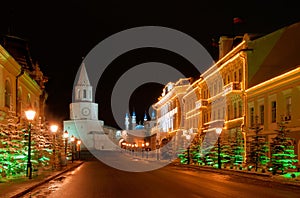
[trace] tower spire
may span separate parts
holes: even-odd
[[[92,87],[90,84],[88,76],[84,62],[81,64],[79,76],[77,83],[75,87],[75,100],[77,101],[92,102]]]
[[[82,86],[90,86],[90,84],[89,79],[87,74],[86,69],[84,62],[83,62],[81,66],[80,71],[79,78],[77,82],[77,85]]]

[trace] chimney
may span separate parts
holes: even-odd
[[[232,50],[233,44],[233,38],[230,38],[226,36],[221,36],[219,40],[219,59],[220,59],[225,56],[228,52]]]

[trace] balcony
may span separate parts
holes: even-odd
[[[207,107],[208,103],[209,102],[205,99],[201,99],[195,102],[196,109],[201,109],[199,108]]]
[[[232,82],[228,84],[223,87],[223,96],[224,96],[233,92],[237,92],[241,91],[241,83],[239,82]]]

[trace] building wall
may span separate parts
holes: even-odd
[[[1,115],[5,115],[10,112],[13,112],[14,116],[16,114],[17,104],[18,103],[18,110],[20,113],[20,115],[23,119],[25,115],[24,111],[31,106],[37,112],[36,116],[37,120],[41,115],[40,114],[40,97],[43,91],[42,90],[35,80],[31,78],[26,70],[18,79],[18,89],[17,86],[17,77],[21,72],[21,67],[7,51],[0,45],[0,107]],[[2,116],[0,116],[2,120],[4,117]],[[18,96],[18,101],[17,101],[17,94]]]
[[[290,71],[282,75],[276,77],[270,80],[263,83],[257,85],[247,90],[248,102],[248,112],[247,119],[248,121],[246,125],[247,135],[250,137],[254,135],[254,131],[248,130],[257,122],[263,130],[261,131],[261,135],[265,136],[268,142],[272,142],[272,138],[274,138],[277,133],[274,131],[278,129],[277,123],[283,119],[287,124],[288,130],[290,130],[290,135],[294,140],[295,151],[298,156],[298,161],[300,158],[299,154],[300,134],[300,106],[297,104],[300,99],[300,66],[298,68]]]

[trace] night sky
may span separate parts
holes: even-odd
[[[28,40],[29,42],[33,59],[38,61],[44,74],[49,78],[46,88],[49,95],[47,102],[47,117],[49,121],[60,121],[68,119],[69,109],[69,104],[72,100],[72,89],[76,73],[82,61],[82,57],[86,56],[92,48],[104,39],[111,35],[126,29],[141,26],[162,26],[172,28],[184,32],[197,40],[209,51],[213,58],[217,58],[219,49],[212,45],[212,39],[218,41],[220,36],[244,33],[257,33],[266,34],[283,27],[300,21],[300,13],[296,3],[288,3],[288,1],[235,1],[236,3],[209,1],[190,1],[139,1],[129,4],[113,2],[107,3],[99,1],[71,1],[67,2],[62,1],[42,1],[38,4],[28,3],[26,1],[1,3],[0,10],[1,19],[0,34],[4,35],[8,33]],[[145,62],[161,62],[180,69],[188,77],[196,77],[200,74],[192,69],[192,65],[185,59],[171,52],[159,49],[146,48],[131,51],[122,55],[113,61],[106,72],[101,85],[96,88],[96,101],[99,105],[99,119],[103,119],[106,125],[116,126],[110,111],[110,96],[113,85],[123,72],[136,65]],[[152,103],[156,102],[162,91],[163,86],[158,84],[146,84],[137,89],[132,95],[131,100],[130,110],[135,109],[139,120]],[[240,17],[244,23],[233,25],[233,17]],[[196,4],[190,2],[202,2]]]

